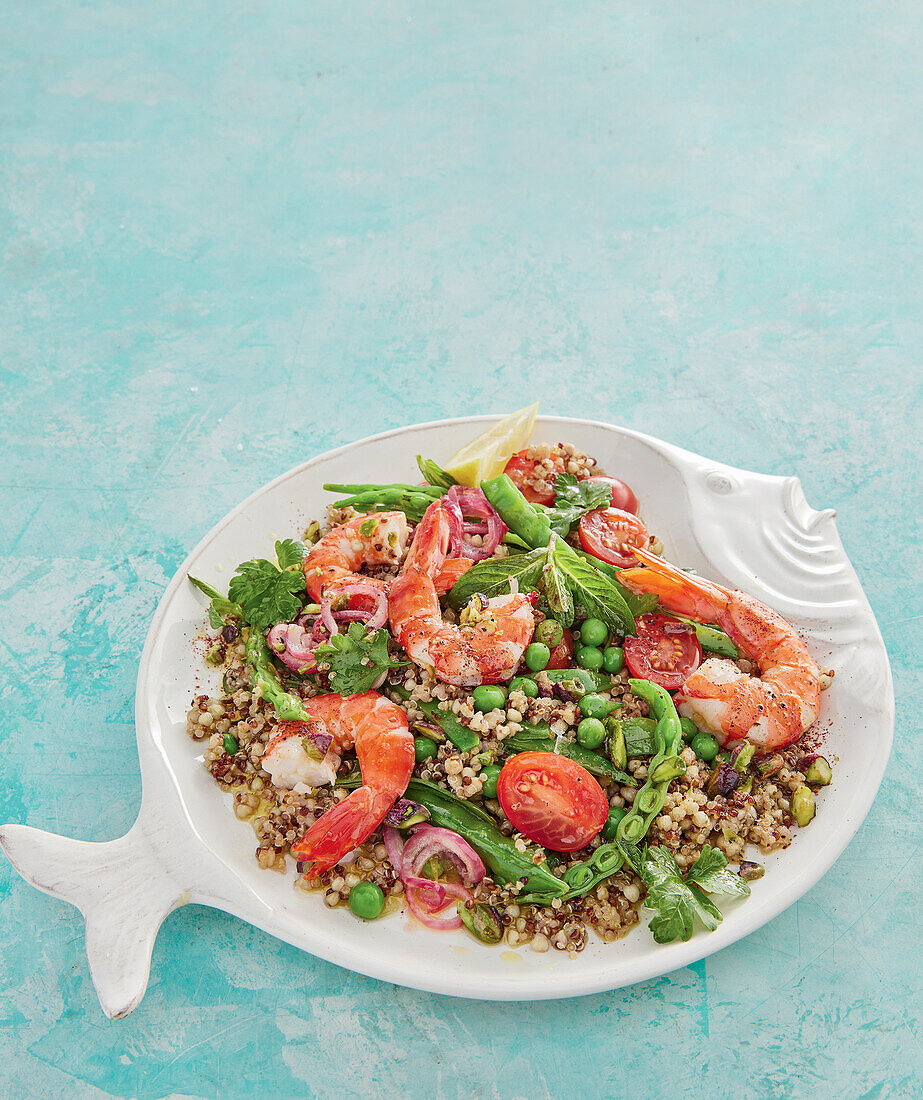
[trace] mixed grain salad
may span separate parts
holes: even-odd
[[[833,674],[819,668],[792,626],[760,602],[665,562],[631,489],[570,443],[527,445],[535,408],[508,418],[441,466],[418,457],[423,483],[326,485],[338,497],[301,537],[275,543],[275,558],[241,563],[225,595],[190,577],[210,599],[207,662],[223,671],[219,693],[196,696],[186,718],[189,735],[204,746],[203,763],[256,835],[256,858],[262,868],[282,873],[295,862],[298,888],[367,921],[401,910],[432,930],[465,930],[484,943],[581,952],[591,930],[608,942],[623,936],[645,915],[655,941],[689,940],[696,925],[712,931],[723,918],[717,902],[745,898],[763,871],[759,855],[790,845],[795,828],[808,826],[832,768],[812,743],[821,693]]]

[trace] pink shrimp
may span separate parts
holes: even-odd
[[[621,570],[618,580],[636,592],[655,593],[666,610],[707,623],[716,623],[733,639],[743,653],[758,664],[761,678],[746,675],[730,660],[710,657],[686,679],[675,699],[679,712],[716,736],[720,743],[746,738],[765,751],[780,749],[798,740],[819,715],[821,671],[793,627],[776,612],[749,595],[688,574],[651,553],[633,548],[633,552],[647,567]]]
[[[359,516],[333,529],[316,543],[303,563],[308,592],[312,600],[319,601],[327,588],[334,589],[356,581],[374,585],[387,592],[390,585],[386,579],[364,576],[359,571],[363,565],[398,564],[405,551],[409,528],[403,512],[385,512]],[[443,596],[474,562],[467,558],[447,558],[434,578],[437,592]]]
[[[327,590],[358,581],[371,583],[387,592],[387,583],[358,573],[363,565],[394,565],[400,562],[405,549],[408,532],[406,516],[402,512],[394,511],[357,516],[327,533],[314,546],[304,560],[303,566],[308,594],[312,600],[319,601]]]
[[[534,616],[530,599],[522,594],[512,594],[491,598],[483,608],[461,625],[444,623],[434,580],[442,572],[450,536],[449,519],[440,502],[436,500],[427,510],[417,530],[400,575],[392,582],[389,600],[389,615],[392,632],[415,663],[434,668],[436,677],[441,681],[465,687],[506,680],[511,677],[534,631]]]
[[[287,723],[281,733],[270,741],[262,763],[272,776],[274,785],[289,788],[332,782],[342,753],[354,747],[361,771],[363,785],[325,812],[292,847],[292,854],[300,861],[313,861],[308,877],[321,875],[371,835],[406,788],[414,766],[414,741],[409,731],[406,713],[397,705],[375,691],[354,695],[327,694],[307,700],[304,705],[311,719],[303,723]],[[308,754],[303,739],[318,741],[318,736],[331,739],[325,753]]]

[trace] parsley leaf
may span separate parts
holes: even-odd
[[[220,629],[229,617],[243,618],[243,611],[239,604],[235,603],[223,596],[209,584],[188,574],[189,581],[210,599],[209,612],[209,622],[212,629]]]
[[[608,506],[611,501],[611,487],[605,482],[596,482],[588,480],[578,480],[573,474],[559,474],[555,480],[555,495],[554,506],[547,513],[553,531],[562,537],[566,537],[574,523],[578,521],[586,512]]]
[[[286,539],[275,543],[275,550],[280,570],[284,570],[294,566],[300,566],[306,554],[306,547],[292,539]]]
[[[340,633],[332,636],[327,644],[319,645],[315,651],[316,659],[330,666],[328,676],[331,689],[343,695],[359,694],[369,690],[382,673],[393,667],[408,663],[391,661],[388,651],[388,633],[384,628],[369,632],[362,623],[352,623],[345,634]]]
[[[229,598],[240,605],[244,618],[253,625],[261,629],[272,626],[280,622],[293,620],[301,610],[302,601],[297,594],[305,590],[305,580],[300,568],[293,564],[281,570],[274,564],[264,559],[256,559],[240,564],[229,586]],[[280,543],[284,557],[288,558],[290,552]]]
[[[708,931],[713,931],[722,920],[722,913],[704,891],[740,896],[747,896],[751,890],[746,883],[727,869],[727,861],[723,853],[706,845],[685,879],[669,850],[660,846],[648,848],[644,853],[638,871],[649,889],[643,906],[654,911],[649,928],[656,942],[668,943],[678,939],[689,941],[696,917]]]
[[[695,864],[687,873],[687,881],[694,883],[707,893],[716,893],[733,896],[749,896],[750,890],[748,883],[737,874],[728,869],[726,857],[718,850],[705,845]]]

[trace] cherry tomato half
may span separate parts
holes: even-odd
[[[573,635],[570,629],[564,629],[562,639],[551,651],[551,655],[546,668],[550,669],[571,668],[574,649]]]
[[[530,502],[548,505],[553,504],[555,497],[555,491],[553,487],[547,491],[536,491],[530,483],[534,476],[536,461],[526,456],[524,450],[514,454],[507,463],[504,471]],[[551,462],[557,472],[563,472],[565,468],[563,459],[557,455],[552,455]]]
[[[616,567],[628,567],[638,563],[632,551],[632,547],[647,548],[650,540],[646,527],[638,517],[627,511],[611,507],[587,512],[579,521],[579,538],[585,551]]]
[[[632,676],[650,681],[668,690],[678,690],[701,662],[702,650],[693,628],[686,624],[668,616],[653,614],[639,617],[636,622],[638,637],[625,639],[624,648],[625,659]]]
[[[498,779],[497,797],[509,821],[524,836],[549,849],[560,852],[576,851],[586,846],[603,828],[609,812],[608,801],[598,782],[583,767],[566,757],[550,752],[528,751],[516,755],[505,764]]]
[[[591,476],[588,480],[592,482],[605,482],[611,485],[611,507],[636,514],[638,509],[638,499],[632,489],[624,482],[618,479],[600,475]]]

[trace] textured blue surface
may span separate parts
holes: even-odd
[[[3,597],[0,816],[94,840],[120,836],[136,817],[140,789],[131,713],[137,660],[156,601],[187,549],[244,494],[309,455],[389,426],[463,412],[509,410],[537,394],[546,410],[611,419],[741,466],[800,476],[811,504],[838,508],[841,535],[865,584],[891,652],[898,698],[897,742],[879,800],[843,858],[806,897],[764,929],[706,962],[623,992],[537,1006],[461,1002],[387,986],[316,961],[221,913],[187,906],[163,925],[146,1000],[125,1022],[109,1023],[99,1011],[85,964],[79,913],[28,888],[2,863],[0,1093],[54,1097],[414,1096],[545,1097],[568,1095],[903,1097],[922,1094],[920,913],[923,900],[920,753],[921,168],[919,51],[923,9],[911,2],[640,3],[305,3],[20,3],[0,2],[0,341]]]

